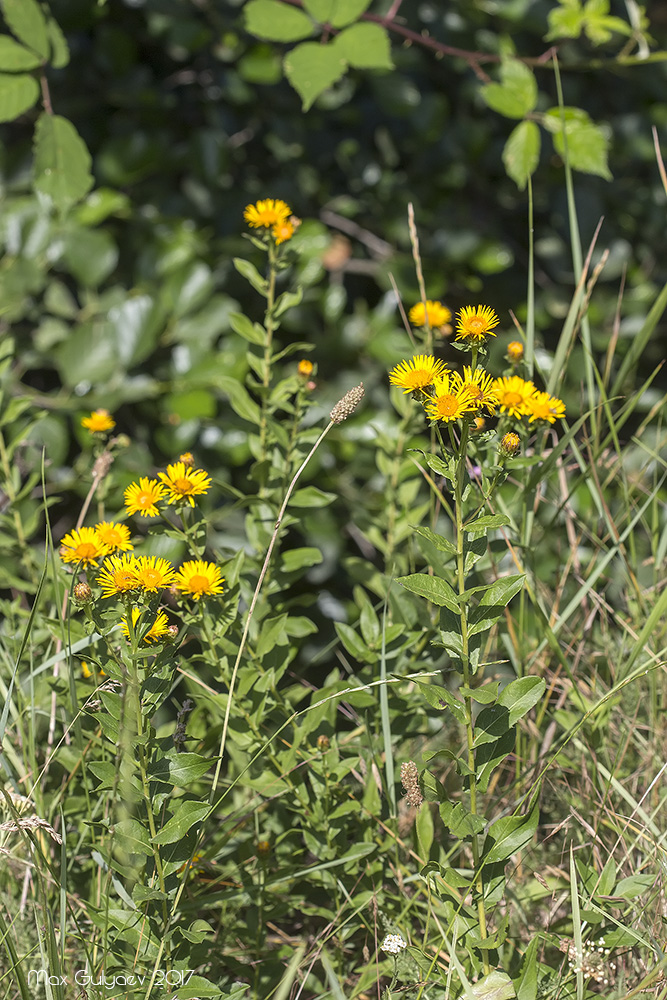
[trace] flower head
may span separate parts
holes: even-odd
[[[463,376],[457,375],[453,376],[453,381],[468,389],[470,396],[478,411],[485,407],[488,413],[493,415],[498,402],[494,378],[482,368],[478,368],[473,372],[470,366],[464,366]]]
[[[189,452],[185,452],[179,456],[178,461],[184,463],[188,468],[193,468],[195,463],[193,455]]]
[[[512,364],[517,364],[522,361],[524,354],[524,345],[519,341],[512,341],[507,346],[507,356]]]
[[[187,502],[194,508],[194,496],[206,493],[211,485],[211,477],[203,470],[186,467],[185,462],[178,462],[167,466],[167,473],[160,472],[159,476],[169,492],[168,503],[181,502]]]
[[[483,344],[488,336],[495,336],[492,329],[499,324],[499,319],[494,310],[487,306],[480,305],[476,307],[468,306],[459,311],[457,322],[456,340],[471,342],[478,345]]]
[[[410,310],[408,316],[411,323],[416,326],[425,326],[428,319],[428,325],[432,328],[437,328],[442,327],[448,324],[452,316],[451,311],[439,301],[435,301],[427,300],[424,308],[424,303],[420,302],[413,306]]]
[[[175,574],[173,584],[180,592],[197,600],[205,596],[219,595],[223,591],[223,579],[218,568],[215,564],[200,560],[191,560],[184,563]]]
[[[143,641],[149,643],[158,641],[169,632],[169,625],[168,618],[164,611],[160,609],[157,612],[155,620],[149,629],[143,637]],[[140,609],[136,608],[131,608],[133,630],[137,624],[142,613]],[[122,617],[121,624],[122,631],[126,638],[131,638],[126,615]]]
[[[536,390],[532,381],[527,381],[518,376],[510,376],[496,379],[495,389],[501,412],[506,412],[511,416],[519,418],[529,412],[527,407],[528,401]]]
[[[276,224],[271,227],[271,232],[277,246],[292,238],[296,228],[292,217]]]
[[[60,547],[60,555],[64,563],[80,563],[84,566],[97,566],[100,558],[104,556],[106,550],[99,538],[95,529],[90,527],[83,527],[69,532],[62,540]]]
[[[445,363],[439,359],[426,355],[416,355],[412,358],[401,362],[393,368],[389,375],[390,383],[402,388],[405,393],[425,388],[433,384],[435,379],[445,374],[447,370]]]
[[[536,391],[526,402],[526,408],[531,423],[537,420],[544,420],[553,425],[556,419],[565,416],[565,406],[562,400],[556,397],[550,396],[548,392]]]
[[[130,540],[130,530],[127,525],[119,523],[103,521],[98,523],[95,527],[98,537],[106,549],[107,554],[117,551],[131,551],[133,546]]]
[[[165,487],[156,480],[141,476],[139,483],[133,483],[124,491],[125,503],[128,514],[138,513],[142,516],[149,517],[159,516],[159,510],[156,504],[165,497],[166,491]]]
[[[283,200],[266,199],[247,206],[244,212],[244,217],[249,226],[256,228],[264,228],[271,229],[277,226],[281,226],[288,220],[292,213],[291,209]]]
[[[73,590],[73,597],[76,603],[83,606],[91,602],[92,598],[92,592],[90,586],[84,582],[75,583]]]
[[[92,433],[102,433],[111,430],[116,424],[109,412],[105,409],[99,409],[94,411],[87,417],[81,418],[81,425]]]
[[[146,592],[155,592],[171,585],[174,580],[175,572],[174,568],[169,561],[160,557],[150,556],[136,559],[136,574],[139,586]]]
[[[469,386],[464,383],[460,376],[455,376],[451,373],[447,373],[442,377],[436,379],[433,386],[433,395],[424,400],[424,407],[429,419],[447,422],[455,421],[467,413],[473,413],[477,408],[477,404]]]
[[[514,457],[518,454],[520,447],[520,438],[515,432],[509,432],[504,434],[499,444],[498,452],[501,458],[509,458]]]
[[[407,944],[400,934],[387,934],[384,939],[380,947],[384,951],[389,954],[397,955],[407,947]]]
[[[314,366],[312,362],[306,359],[302,359],[298,364],[297,369],[298,374],[304,378],[308,378],[312,374]]]
[[[101,588],[103,597],[110,597],[125,593],[139,587],[140,583],[137,574],[137,559],[133,556],[121,556],[115,555],[106,560],[103,568],[97,577],[97,581]]]

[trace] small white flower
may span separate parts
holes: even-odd
[[[405,941],[399,934],[389,934],[385,936],[380,948],[389,954],[397,955],[408,946]]]

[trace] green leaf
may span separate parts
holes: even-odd
[[[67,42],[59,25],[53,17],[48,17],[47,30],[51,50],[50,64],[57,69],[63,68],[69,64],[70,58],[69,48]]]
[[[457,595],[448,583],[440,578],[423,574],[414,574],[396,579],[399,584],[409,591],[424,597],[436,605],[447,608],[456,614],[460,611]]]
[[[545,113],[542,120],[545,128],[553,134],[553,142],[556,150],[563,159],[567,159],[573,169],[601,176],[608,180],[613,179],[608,167],[608,155],[609,141],[603,130],[592,122],[586,112],[578,108],[567,107],[563,108],[553,107]]]
[[[433,471],[451,481],[454,482],[456,473],[456,465],[454,459],[446,461],[435,455],[426,455],[425,457],[428,465]]]
[[[118,249],[109,232],[105,229],[91,230],[76,227],[65,235],[62,261],[79,283],[88,288],[96,288],[107,278],[116,265],[119,256]]]
[[[183,838],[192,826],[204,819],[210,811],[208,803],[189,800],[185,801],[180,800],[177,804],[173,815],[156,834],[152,839],[152,843],[160,845],[175,843]]]
[[[461,701],[454,694],[444,687],[434,684],[428,684],[417,682],[421,692],[431,706],[442,711],[446,708],[450,708],[457,721],[464,726],[466,721],[465,708]]]
[[[464,526],[464,530],[468,533],[473,533],[481,531],[485,531],[509,525],[511,524],[511,520],[507,515],[501,514],[493,514],[491,515],[484,515],[471,522],[467,522]]]
[[[453,837],[460,840],[468,838],[480,833],[484,828],[486,824],[483,817],[468,811],[464,805],[460,802],[453,806],[450,802],[443,802],[440,806],[440,814],[443,822]]]
[[[266,296],[268,289],[268,282],[259,273],[254,265],[248,261],[242,258],[234,258],[233,263],[237,271],[261,294]]]
[[[472,636],[488,630],[503,614],[511,599],[523,587],[524,573],[501,578],[486,588],[481,598],[480,603],[471,613],[469,625],[469,635]]]
[[[622,879],[616,884],[613,895],[628,900],[633,899],[641,895],[654,886],[656,882],[656,876],[651,874],[637,874]]]
[[[581,33],[585,19],[585,15],[582,10],[569,6],[566,8],[562,7],[553,9],[548,13],[548,23],[550,28],[549,33],[545,36],[547,41],[562,37],[577,38]]]
[[[12,74],[0,73],[0,122],[11,121],[18,117],[34,105],[39,97],[39,85],[33,76],[26,74]]]
[[[50,51],[47,28],[47,23],[40,6],[35,0],[0,0],[4,16],[8,26],[15,35],[26,45],[41,56],[45,60],[49,59]]]
[[[278,0],[249,0],[243,9],[246,31],[261,39],[282,42],[297,41],[309,37],[313,31],[313,23],[305,13]]]
[[[304,0],[304,7],[314,20],[322,24],[329,24],[336,28],[341,28],[355,20],[370,7],[371,0]]]
[[[336,499],[336,494],[326,492],[314,486],[309,486],[295,491],[289,502],[289,507],[308,508],[321,508],[327,506]]]
[[[333,45],[323,45],[313,42],[307,42],[297,46],[285,56],[284,67],[287,78],[300,95],[304,112],[308,110],[319,96],[343,76],[347,68],[347,62]]]
[[[517,982],[517,1000],[536,1000],[538,985],[538,949],[541,945],[540,935],[536,935],[530,942],[523,956],[519,978]]]
[[[470,991],[475,1000],[514,1000],[516,997],[515,989],[512,981],[506,973],[500,970],[493,970],[472,986]],[[495,943],[489,947],[496,948],[499,944]]]
[[[167,784],[180,787],[184,787],[207,773],[213,762],[213,758],[205,758],[198,754],[185,752],[170,751],[161,758],[151,763],[149,767],[149,775],[151,779]]]
[[[289,309],[297,305],[302,301],[303,293],[302,287],[298,286],[296,290],[283,292],[276,301],[272,313],[273,318],[277,318]]]
[[[412,531],[420,535],[429,541],[440,551],[446,552],[453,555],[457,554],[456,546],[448,539],[426,527],[411,525]]]
[[[87,148],[70,121],[60,116],[43,113],[37,121],[34,143],[34,186],[40,193],[48,195],[59,209],[65,210],[85,196],[93,185],[93,178],[90,171],[91,158]]]
[[[335,622],[335,628],[338,636],[348,652],[359,661],[367,663],[376,662],[377,658],[377,654],[371,651],[365,644],[355,630],[355,629],[345,623],[339,622]]]
[[[228,396],[231,407],[241,418],[258,425],[260,421],[260,411],[258,406],[252,399],[243,385],[236,378],[215,372],[211,378],[211,384]]]
[[[357,68],[389,70],[393,68],[390,43],[386,29],[377,24],[365,22],[355,24],[346,28],[335,37],[333,45],[342,57],[353,67]]]
[[[130,819],[125,819],[115,824],[113,835],[114,835],[114,845],[118,848],[132,854],[137,854],[152,855],[152,850],[150,844],[148,832],[138,820]]]
[[[481,95],[489,107],[499,113],[511,118],[522,119],[536,107],[538,93],[536,81],[532,70],[523,63],[514,58],[503,59],[500,70],[501,84],[494,83],[481,87]]]
[[[539,812],[537,800],[527,815],[503,817],[492,824],[485,839],[483,853],[483,860],[485,864],[504,862],[519,851],[531,841],[537,828]]]
[[[298,570],[320,564],[323,558],[320,550],[313,547],[302,547],[290,550],[283,553],[280,567],[283,572],[294,572]]]
[[[434,838],[434,825],[431,810],[427,803],[422,803],[417,814],[416,823],[416,830],[420,855],[424,858],[428,858]]]
[[[503,706],[509,710],[509,725],[513,726],[539,702],[545,692],[545,683],[543,679],[533,676],[519,678],[511,682],[503,689],[498,698],[498,704]]]
[[[39,57],[33,52],[21,45],[8,35],[0,35],[0,70],[13,72],[17,71],[34,69],[40,65],[41,61]]]
[[[259,323],[254,323],[244,314],[234,312],[229,314],[229,322],[232,329],[246,340],[259,346],[263,346],[266,340],[266,333]]]
[[[503,162],[508,175],[516,183],[519,190],[525,189],[529,178],[533,175],[538,165],[541,145],[541,138],[538,126],[532,121],[523,121],[516,126],[511,133],[505,145],[502,156]]]

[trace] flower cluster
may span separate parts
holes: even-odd
[[[301,221],[293,215],[290,206],[280,199],[264,199],[247,206],[244,212],[244,217],[248,225],[253,228],[261,228],[270,232],[276,246],[290,239]]]
[[[167,504],[183,504],[194,507],[194,498],[207,492],[211,485],[211,478],[204,470],[192,468],[191,457],[187,452],[178,462],[168,465],[166,472],[160,472],[157,479],[143,477],[128,486],[124,493],[125,505],[128,514],[138,514],[144,517],[155,517],[159,515],[159,503],[166,500]]]
[[[388,954],[397,955],[407,947],[406,941],[398,934],[387,934],[384,938],[380,948]]]
[[[537,389],[533,382],[525,380],[518,375],[495,379],[495,388],[501,413],[507,413],[518,420],[527,415],[530,423],[539,420],[543,420],[551,424],[565,415],[565,405],[561,400]]]
[[[568,955],[568,966],[576,973],[581,972],[585,978],[592,978],[596,983],[607,986],[613,981],[616,970],[616,963],[609,961],[610,949],[605,947],[604,938],[600,937],[597,944],[586,943],[580,952],[577,948],[575,942],[571,939],[567,939],[559,943],[559,949]]]
[[[126,525],[114,522],[104,521],[92,527],[84,527],[73,530],[62,539],[60,550],[60,555],[64,563],[78,563],[84,566],[97,566],[100,560],[106,556],[119,551],[131,551],[133,546],[130,540],[130,530]]]

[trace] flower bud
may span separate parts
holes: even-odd
[[[320,734],[317,739],[317,746],[320,751],[324,752],[329,749],[330,743],[329,737],[324,734]]]
[[[73,596],[76,603],[83,606],[91,602],[92,598],[92,592],[90,586],[84,582],[76,583],[73,589]]]
[[[179,456],[178,461],[183,463],[187,468],[193,468],[195,463],[193,455],[189,452],[185,452]]]
[[[499,446],[499,454],[501,458],[511,458],[517,455],[520,449],[520,438],[515,432],[509,432],[504,435],[501,440]]]
[[[511,341],[507,347],[507,357],[511,363],[516,365],[522,361],[524,354],[524,349],[523,344],[519,341]]]
[[[307,379],[312,373],[314,366],[312,362],[306,359],[302,359],[298,364],[297,369],[299,375]]]

